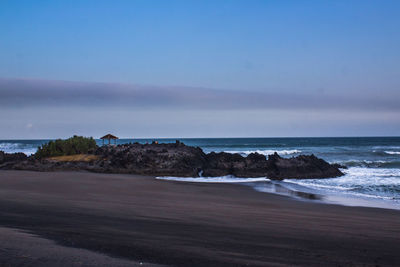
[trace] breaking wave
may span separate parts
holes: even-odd
[[[337,178],[323,179],[288,179],[283,181],[288,183],[292,183],[311,188],[330,192],[350,194],[351,195],[371,198],[388,199],[398,199],[400,192],[400,169],[376,168],[352,167],[344,171],[345,175]]]
[[[156,177],[156,179],[163,180],[177,181],[184,182],[190,182],[211,183],[240,183],[259,182],[263,182],[268,181],[270,180],[264,177],[254,178],[240,178],[230,175],[227,176],[215,177]]]
[[[400,155],[400,151],[383,151],[386,153],[392,155]]]
[[[7,153],[15,153],[20,152],[24,153],[29,156],[37,152],[37,147],[32,145],[33,144],[16,143],[6,142],[2,142],[4,143],[0,143],[0,151],[3,151]]]
[[[400,161],[390,160],[377,160],[373,161],[365,160],[350,160],[346,161],[336,161],[331,163],[337,163],[344,166],[349,167],[358,167],[377,168],[400,168]]]

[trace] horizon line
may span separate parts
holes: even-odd
[[[276,136],[272,137],[242,137],[244,136],[238,137],[139,137],[135,138],[131,137],[118,137],[118,140],[129,140],[129,139],[133,140],[138,139],[138,140],[153,139],[168,139],[172,140],[187,139],[268,139],[285,138],[289,139],[290,138],[400,138],[400,134],[399,136],[384,135],[380,136],[370,135],[372,136],[365,135],[363,136],[284,136],[280,137]],[[43,138],[21,139],[0,139],[0,141],[13,141],[34,140],[49,140],[66,139],[74,136],[64,138]],[[96,140],[100,140],[100,138],[94,138],[93,136],[83,136],[85,137],[91,137]],[[76,135],[78,136],[82,136],[84,135]]]

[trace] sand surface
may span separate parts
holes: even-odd
[[[44,239],[32,234],[9,228],[0,227],[1,244],[0,247],[0,265],[4,267],[8,266],[12,267],[17,266],[33,266],[52,267],[56,266],[60,267],[89,266],[107,267],[111,266],[115,267],[136,266],[151,267],[162,266],[160,265],[155,265],[142,262],[137,262],[125,259],[115,258],[109,256],[84,249],[61,246],[50,240]]]
[[[45,266],[46,261],[55,263],[47,265],[82,266],[98,266],[102,264],[112,266],[134,266],[141,262],[180,266],[274,266],[291,265],[314,266],[400,266],[400,211],[394,210],[329,205],[295,200],[281,196],[257,192],[245,186],[226,184],[185,183],[157,180],[151,177],[124,175],[69,172],[54,172],[0,171],[0,264],[14,266],[21,264],[20,255],[28,255],[21,266]],[[27,231],[35,235],[23,233],[12,229]]]

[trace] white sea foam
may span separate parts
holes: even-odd
[[[230,153],[237,153],[242,154],[246,156],[252,153],[256,153],[261,154],[266,156],[269,155],[274,154],[275,152],[279,154],[280,155],[288,155],[292,154],[301,153],[301,151],[296,149],[292,149],[294,150],[255,150],[237,151],[225,151],[223,152]]]
[[[230,175],[226,176],[216,177],[156,177],[156,179],[165,180],[175,181],[186,182],[191,182],[210,183],[244,183],[253,182],[268,181],[270,180],[264,177],[254,178],[240,178]]]
[[[337,178],[323,179],[290,179],[284,180],[284,182],[297,184],[303,186],[319,190],[324,190],[331,192],[350,194],[356,196],[366,197],[370,198],[391,199],[395,198],[397,193],[390,191],[400,187],[400,169],[352,167],[344,171],[345,175]]]
[[[0,151],[3,151],[7,153],[15,153],[20,152],[24,153],[29,156],[37,152],[37,148],[29,144],[20,143],[16,143],[4,142],[5,143],[0,143]]]
[[[386,153],[392,155],[400,155],[400,151],[383,151]]]

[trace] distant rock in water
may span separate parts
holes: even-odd
[[[10,156],[10,154],[0,153],[0,168],[46,171],[63,170],[85,170],[106,173],[127,173],[158,176],[197,177],[201,175],[214,177],[218,176],[233,175],[237,177],[267,177],[271,179],[310,178],[324,178],[337,177],[343,174],[336,165],[332,165],[312,155],[302,155],[290,158],[282,158],[276,153],[268,156],[268,160],[264,155],[256,153],[250,154],[246,157],[236,154],[222,152],[218,153],[212,152],[208,154],[204,153],[202,148],[187,146],[178,141],[176,143],[162,144],[141,144],[137,143],[114,146],[102,146],[93,152],[96,156],[90,161],[59,161],[55,158],[38,160],[34,157]],[[15,157],[12,164],[2,165],[1,157],[9,159]]]

